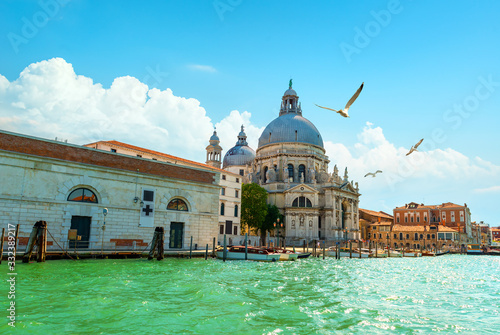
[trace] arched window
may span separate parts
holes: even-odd
[[[418,240],[418,233],[414,233],[414,240]]]
[[[301,164],[300,166],[299,164],[299,178],[302,177],[303,177],[305,182],[306,179],[306,173],[305,173],[306,171],[305,166]]]
[[[263,181],[265,184],[267,180],[267,177],[268,167],[266,166],[264,170]]]
[[[402,240],[403,240],[403,233],[400,233],[399,235],[399,239]]]
[[[98,201],[97,197],[94,192],[86,188],[80,188],[76,189],[70,193],[66,201],[84,202],[93,203],[98,203]]]
[[[221,216],[225,215],[224,212],[225,212],[225,208],[224,203],[221,203],[220,210],[220,215],[223,215]]]
[[[177,198],[170,201],[167,207],[168,210],[187,211],[188,211],[188,207],[186,203],[181,199],[180,199]]]
[[[292,164],[288,164],[288,177],[293,179],[294,175],[294,166]]]
[[[302,196],[300,197],[295,198],[292,204],[292,207],[312,207],[312,203],[311,202],[308,198]]]
[[[238,215],[238,205],[235,205],[234,210],[234,216],[237,217]]]

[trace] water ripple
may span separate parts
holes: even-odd
[[[16,290],[17,326],[27,333],[66,334],[143,334],[148,332],[163,334],[424,334],[432,332],[474,334],[497,334],[500,327],[500,259],[486,256],[469,257],[455,254],[435,258],[357,259],[310,258],[292,262],[267,263],[194,259],[166,259],[160,262],[141,259],[113,260],[54,261],[43,263],[19,264]],[[0,333],[7,329],[5,325],[0,325]]]

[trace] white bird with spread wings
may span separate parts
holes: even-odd
[[[371,176],[374,178],[375,177],[377,173],[382,173],[382,171],[380,170],[375,171],[377,172],[371,173],[371,172],[366,174],[364,177]]]
[[[349,117],[348,112],[349,109],[353,102],[356,100],[364,86],[364,81],[359,88],[347,103],[344,109],[338,110],[336,110],[331,108],[320,106],[316,104],[316,106],[336,112],[345,117]]]
[[[411,147],[410,151],[405,155],[407,156],[414,152],[414,151],[418,151],[417,148],[422,142],[423,140],[422,138],[418,143]]]

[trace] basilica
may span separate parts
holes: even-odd
[[[332,174],[328,172],[329,159],[326,155],[321,135],[313,123],[304,117],[299,98],[290,81],[289,87],[283,94],[279,115],[266,126],[258,141],[258,147],[256,151],[248,146],[247,137],[242,126],[236,145],[227,151],[222,162],[222,168],[227,171],[241,175],[245,183],[256,183],[265,188],[268,194],[268,203],[276,205],[284,217],[284,226],[281,231],[288,245],[300,245],[304,240],[308,242],[315,239],[321,239],[329,241],[356,239],[360,239],[359,220],[359,184],[349,180],[347,167],[342,177],[335,164]],[[211,146],[207,147],[207,164],[214,166],[220,165],[220,150],[219,141],[214,141],[211,137]]]

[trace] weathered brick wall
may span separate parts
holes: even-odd
[[[214,183],[215,172],[206,171],[164,163],[115,154],[78,146],[26,137],[3,132],[0,132],[0,150],[3,150],[44,157],[47,157],[69,161],[111,168],[132,171],[139,171],[143,173],[204,183]]]

